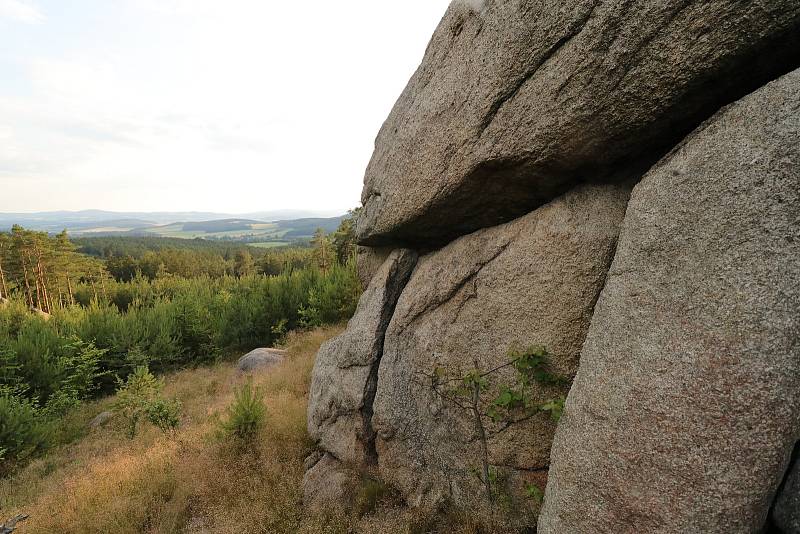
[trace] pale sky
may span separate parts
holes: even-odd
[[[120,211],[208,211],[238,213],[285,208],[341,211],[358,205],[364,172],[379,128],[422,57],[429,39],[450,0],[103,0],[0,0],[0,212],[96,209]]]

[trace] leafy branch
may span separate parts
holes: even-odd
[[[473,368],[463,375],[453,375],[443,367],[435,367],[430,374],[420,372],[426,384],[437,396],[468,414],[474,424],[476,435],[481,447],[480,456],[481,465],[477,474],[484,487],[487,500],[491,506],[494,502],[493,485],[497,478],[489,462],[488,439],[514,426],[547,412],[553,421],[559,422],[565,401],[564,396],[548,399],[543,402],[537,401],[534,394],[540,387],[567,385],[569,380],[552,373],[550,369],[549,354],[544,347],[532,347],[526,350],[510,352],[508,361],[488,370],[481,370],[477,360],[473,360]],[[510,383],[501,383],[497,380],[502,370],[514,368],[514,380]],[[529,497],[534,498],[540,494],[529,488]],[[485,398],[490,390],[494,394],[490,399]]]

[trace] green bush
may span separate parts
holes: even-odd
[[[236,390],[234,402],[227,408],[227,418],[222,423],[222,431],[228,436],[241,441],[250,441],[255,437],[264,423],[266,416],[266,408],[263,401],[263,394],[249,382]]]
[[[0,474],[6,472],[13,464],[21,461],[45,449],[49,442],[52,425],[44,418],[35,402],[22,397],[8,389],[0,388],[0,447],[3,451],[3,458],[0,462]]]
[[[148,421],[165,433],[176,430],[179,426],[180,420],[181,403],[176,400],[169,400],[158,398],[148,404],[146,408],[146,413]]]
[[[46,415],[51,418],[56,418],[62,416],[70,409],[75,407],[82,401],[90,397],[96,388],[98,380],[104,373],[100,371],[100,361],[107,351],[96,348],[92,342],[85,342],[74,337],[72,340],[62,345],[56,362],[57,370],[55,377],[58,388],[51,392],[44,407]]]
[[[119,380],[119,386],[117,392],[117,398],[114,404],[114,408],[127,422],[129,437],[133,438],[136,434],[138,422],[147,415],[152,403],[158,400],[161,391],[164,385],[163,381],[156,378],[145,366],[140,366],[125,381]]]

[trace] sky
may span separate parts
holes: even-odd
[[[379,128],[421,60],[430,36],[447,8],[449,0],[86,0],[0,0],[0,212],[100,209],[116,211],[206,211],[240,213],[277,209],[345,210],[359,205],[363,176]]]

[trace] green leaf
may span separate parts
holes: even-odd
[[[503,416],[497,411],[496,407],[492,406],[490,406],[487,410],[487,415],[492,421],[496,423],[500,422],[503,418]]]
[[[527,497],[537,502],[538,503],[542,503],[544,499],[544,492],[537,486],[532,484],[528,484],[525,489]]]
[[[552,419],[557,422],[559,421],[563,413],[565,399],[566,398],[562,397],[557,399],[552,399],[541,405],[540,410],[549,412]]]

